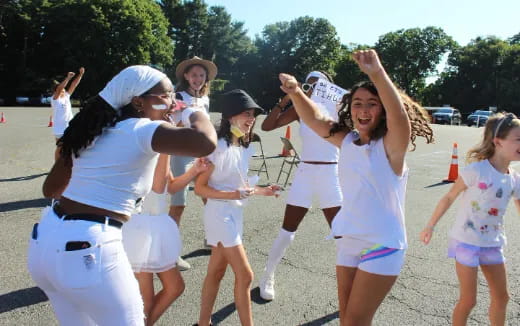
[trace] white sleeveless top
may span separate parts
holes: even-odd
[[[300,157],[302,161],[338,162],[339,157],[339,148],[330,143],[322,137],[317,134],[300,119],[300,125],[299,132],[302,142],[302,148]],[[322,115],[334,121],[338,121],[338,116],[335,105],[332,103],[326,106],[321,103],[316,103]]]
[[[332,223],[332,236],[346,236],[367,241],[390,248],[405,249],[407,245],[405,226],[405,196],[408,173],[408,169],[405,162],[402,176],[395,175],[387,158],[382,138],[365,145],[359,146],[353,143],[359,138],[357,132],[350,132],[344,139],[340,151],[340,157],[338,165],[340,185],[344,196],[341,208]]]
[[[146,215],[168,215],[169,210],[169,206],[170,194],[167,192],[161,193],[157,193],[152,190],[145,198],[143,202],[141,214]]]
[[[64,131],[68,126],[69,122],[73,117],[72,109],[70,99],[70,94],[66,91],[64,96],[57,99],[51,98],[51,105],[53,109],[53,133],[56,135],[63,135]]]

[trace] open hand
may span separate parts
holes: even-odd
[[[375,50],[371,49],[369,50],[363,50],[357,51],[353,53],[353,59],[358,65],[361,71],[362,71],[368,75],[371,76],[378,73],[383,70],[382,64],[381,63]]]
[[[290,94],[294,94],[298,89],[299,88],[298,83],[295,77],[291,75],[283,73],[279,73],[279,78],[280,80],[282,85],[280,87],[285,93]]]
[[[75,73],[73,72],[68,72],[67,76],[69,79],[75,76]]]

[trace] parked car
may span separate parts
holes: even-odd
[[[486,123],[488,119],[493,113],[492,111],[480,110],[476,110],[476,111],[469,115],[466,121],[466,125],[471,126],[476,125],[477,127],[484,126]]]
[[[29,102],[29,97],[28,97],[19,96],[15,98],[17,104],[21,105],[28,104]]]
[[[443,124],[455,124],[460,125],[461,121],[462,121],[461,114],[459,110],[454,108],[450,108],[446,107],[447,108],[442,108],[438,109],[435,113],[432,114],[433,121],[434,123]]]

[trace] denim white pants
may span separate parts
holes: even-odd
[[[49,298],[57,318],[61,325],[144,325],[143,304],[138,285],[123,248],[121,229],[101,223],[77,220],[62,220],[48,207],[43,210],[41,219],[30,240],[28,256],[28,269],[33,279]],[[91,244],[90,248],[71,251],[64,250],[68,241],[83,241]]]

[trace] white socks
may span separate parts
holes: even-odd
[[[294,239],[295,235],[295,232],[289,232],[282,228],[279,233],[278,237],[274,241],[269,254],[266,266],[265,274],[269,276],[274,274],[276,268],[279,263],[283,257],[286,250]]]

